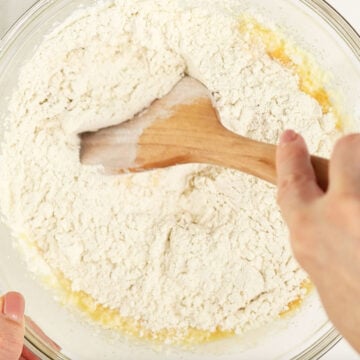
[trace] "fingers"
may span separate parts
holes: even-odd
[[[18,360],[22,353],[24,337],[24,312],[25,304],[24,299],[20,293],[10,292],[3,297],[0,301],[1,314],[0,315],[0,360]]]
[[[303,138],[291,130],[287,130],[282,136],[277,151],[277,165],[278,187],[278,201],[286,221],[290,221],[293,213],[300,208],[321,196],[323,193],[317,184],[315,174],[311,163],[310,156]]]
[[[339,140],[335,147],[330,163],[330,192],[343,193],[360,196],[360,135],[355,134],[353,135],[349,135]]]

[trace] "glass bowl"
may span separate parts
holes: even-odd
[[[252,332],[240,338],[236,337],[189,349],[165,347],[161,352],[154,346],[127,340],[109,331],[102,330],[84,321],[81,315],[60,304],[55,298],[54,294],[32,277],[18,251],[14,248],[9,229],[0,223],[0,292],[11,290],[21,291],[27,299],[26,345],[31,351],[42,359],[135,359],[139,360],[160,359],[228,359],[318,359],[340,340],[340,336],[328,321],[315,290],[308,296],[301,307],[294,314],[285,317],[264,328]],[[346,114],[345,131],[357,131],[360,127],[360,38],[353,28],[329,5],[324,0],[238,0],[238,6],[246,9],[250,5],[279,25],[283,30],[299,46],[313,55],[324,70],[331,74],[326,87],[337,90],[332,102]],[[44,35],[81,5],[94,4],[95,0],[40,0],[18,20],[1,41],[0,46],[0,119],[6,116],[7,102],[17,82],[18,73],[22,65],[32,54]],[[3,135],[3,121],[0,121],[0,142]]]

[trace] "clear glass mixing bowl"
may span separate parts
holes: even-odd
[[[28,320],[26,328],[26,346],[43,359],[135,359],[139,360],[160,359],[228,359],[318,359],[339,341],[340,337],[328,321],[315,292],[308,297],[303,305],[295,314],[240,338],[233,338],[206,345],[199,346],[192,350],[167,348],[160,352],[147,344],[132,342],[88,324],[80,315],[60,305],[54,298],[53,294],[32,278],[18,252],[13,246],[9,229],[0,223],[0,291],[4,292],[11,289],[21,291],[27,299],[27,313],[33,321]],[[360,126],[360,37],[337,12],[323,0],[239,0],[239,8],[250,5],[280,25],[285,32],[303,48],[313,54],[322,68],[333,75],[329,80],[328,87],[336,89],[335,104],[353,119],[345,124],[348,130],[356,131]],[[44,35],[50,31],[54,24],[59,23],[80,5],[91,5],[95,0],[40,0],[20,18],[0,42],[0,118],[6,115],[7,101],[17,83],[18,72],[21,66],[32,54]],[[0,121],[0,142],[3,135],[3,122]]]

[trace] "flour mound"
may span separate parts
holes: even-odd
[[[233,330],[239,333],[269,322],[286,309],[288,304],[305,293],[301,286],[306,277],[293,258],[288,241],[288,235],[276,204],[274,187],[247,175],[229,169],[193,164],[136,175],[104,176],[96,168],[80,165],[78,132],[96,129],[125,121],[166,93],[186,74],[200,80],[211,92],[224,125],[236,133],[275,144],[284,128],[293,128],[305,136],[313,152],[327,154],[336,131],[335,118],[330,114],[324,115],[320,105],[312,98],[299,90],[299,79],[294,73],[269,57],[261,45],[252,43],[239,32],[239,16],[229,9],[229,1],[209,1],[181,3],[175,0],[120,0],[105,2],[78,11],[46,37],[20,75],[18,87],[12,98],[7,123],[9,128],[3,144],[3,165],[1,181],[2,209],[16,237],[26,235],[52,269],[71,281],[73,291],[83,290],[101,304],[140,322],[143,327],[155,332],[165,329]]]

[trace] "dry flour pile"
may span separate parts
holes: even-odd
[[[264,46],[253,43],[239,32],[239,16],[231,11],[230,1],[120,0],[106,1],[91,8],[80,10],[48,35],[21,73],[18,88],[12,99],[7,123],[9,127],[3,146],[3,166],[1,172],[2,210],[17,237],[25,236],[36,246],[43,259],[57,272],[70,280],[74,291],[81,290],[92,296],[97,302],[139,322],[143,328],[156,332],[169,328],[185,332],[191,327],[206,331],[233,330],[239,333],[268,322],[286,309],[288,304],[303,294],[301,286],[306,277],[291,255],[286,230],[276,205],[274,187],[233,170],[210,166],[190,165],[136,175],[104,176],[95,168],[80,165],[78,132],[97,129],[126,120],[169,91],[185,73],[203,82],[212,93],[224,125],[240,134],[274,143],[284,128],[294,128],[306,137],[312,151],[326,154],[336,133],[335,118],[331,113],[324,115],[320,105],[312,98],[299,90],[299,79],[294,73],[269,57]]]

